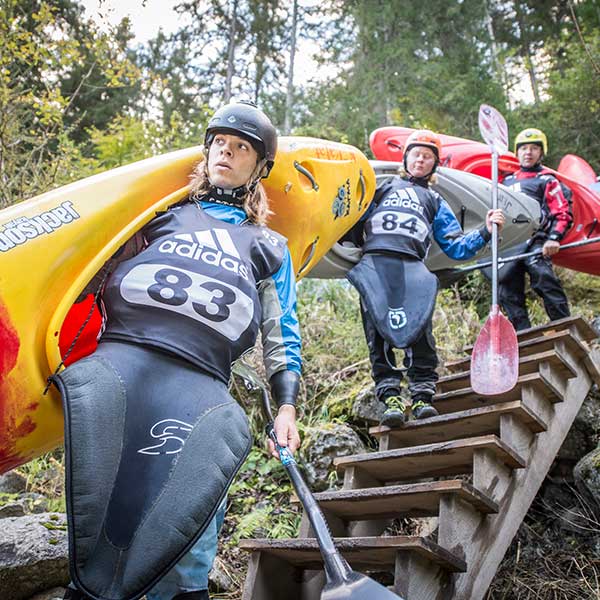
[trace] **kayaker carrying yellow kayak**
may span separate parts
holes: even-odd
[[[65,599],[125,600],[146,594],[148,600],[207,600],[208,575],[216,554],[218,532],[223,521],[227,489],[250,449],[251,439],[246,416],[227,390],[232,362],[254,345],[259,329],[262,335],[264,363],[279,410],[274,424],[279,444],[294,451],[300,446],[295,408],[301,366],[294,272],[285,238],[264,226],[270,209],[260,179],[268,176],[275,160],[277,133],[266,115],[249,102],[224,105],[210,120],[205,137],[205,159],[194,169],[190,197],[155,217],[123,247],[109,263],[110,274],[101,273],[91,285],[102,283],[101,303],[104,324],[96,353],[75,363],[54,378],[64,402],[71,583]]]

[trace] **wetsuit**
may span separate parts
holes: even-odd
[[[144,384],[171,398],[178,408],[190,411],[210,409],[209,403],[231,401],[227,388],[232,361],[253,346],[259,329],[262,336],[264,362],[269,379],[288,370],[299,374],[301,369],[299,328],[296,313],[295,279],[290,255],[284,238],[267,228],[249,224],[243,209],[206,200],[186,201],[157,216],[124,249],[103,290],[101,306],[105,321],[97,353],[120,367],[120,376],[128,391],[140,386],[137,373],[143,372]],[[149,600],[169,600],[182,593],[207,589],[209,572],[217,552],[217,536],[224,518],[225,504],[224,498],[208,527],[188,552],[146,595]],[[158,381],[151,382],[153,372],[162,373]],[[148,447],[142,452],[151,455],[155,448]],[[181,422],[186,416],[176,415]],[[131,462],[139,458],[139,450]]]
[[[361,221],[364,226],[363,253],[381,257],[381,262],[388,265],[389,277],[393,282],[394,275],[389,257],[402,261],[424,261],[433,239],[447,255],[456,260],[465,260],[473,257],[492,238],[486,228],[464,234],[459,223],[447,203],[440,194],[429,188],[424,180],[410,180],[395,176],[377,189],[373,202]],[[420,338],[410,347],[405,349],[404,365],[407,369],[410,393],[413,399],[418,396],[431,398],[434,393],[438,376],[435,370],[438,362],[430,317]],[[400,394],[401,371],[397,370],[393,350],[380,334],[361,301],[361,312],[378,400]]]
[[[553,269],[551,258],[539,255],[512,263],[509,273],[499,282],[499,300],[517,331],[531,327],[526,305],[525,288],[525,273],[529,274],[532,289],[542,298],[547,315],[553,321],[570,315],[568,301],[561,284]],[[542,166],[538,166],[530,168],[523,168],[503,180],[504,185],[536,199],[540,205],[541,214],[539,227],[527,244],[526,252],[540,250],[547,240],[561,241],[573,222],[572,212],[566,195],[559,181]]]

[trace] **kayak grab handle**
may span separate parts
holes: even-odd
[[[361,195],[358,204],[359,207],[362,207],[362,204],[364,200],[366,193],[366,186],[362,170],[362,168],[359,172],[359,182],[361,189]]]
[[[294,167],[307,178],[310,182],[312,186],[313,190],[318,191],[319,187],[311,172],[301,165],[298,161],[294,161]]]
[[[590,228],[588,232],[586,237],[590,238],[592,235],[598,223],[598,219],[596,218],[594,218],[590,226]]]
[[[511,220],[513,224],[518,224],[529,223],[532,221],[524,215],[521,214]]]
[[[309,250],[308,255],[297,272],[296,276],[299,277],[309,264],[314,256],[316,249],[317,244],[319,240],[319,236],[317,236],[310,246],[310,250],[307,248]]]

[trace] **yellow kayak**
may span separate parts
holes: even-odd
[[[0,474],[62,443],[63,420],[60,398],[53,387],[44,395],[47,377],[61,364],[61,350],[68,347],[79,327],[67,326],[65,319],[79,293],[113,253],[138,229],[153,218],[156,212],[184,198],[188,192],[188,179],[193,167],[202,157],[201,147],[196,147],[145,160],[76,182],[0,211]],[[375,189],[375,175],[365,156],[352,146],[311,138],[279,137],[279,147],[272,175],[264,182],[273,213],[269,226],[287,237],[294,266],[299,278],[305,276],[330,248],[358,219],[368,206]]]

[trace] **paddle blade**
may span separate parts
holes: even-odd
[[[508,149],[508,128],[505,120],[501,113],[494,108],[486,104],[482,104],[479,111],[478,122],[481,135],[491,150],[499,154],[505,153]]]
[[[343,581],[331,581],[327,583],[323,589],[321,596],[321,600],[403,600],[403,599],[372,579],[355,571],[351,571]]]
[[[519,364],[518,343],[516,333],[512,324],[500,311],[497,305],[493,305],[489,316],[476,341],[471,358],[471,386],[475,392],[484,395],[495,395],[507,392],[515,386],[518,378]]]

